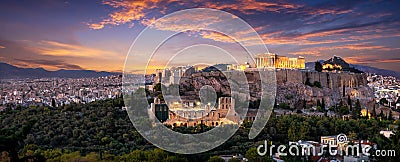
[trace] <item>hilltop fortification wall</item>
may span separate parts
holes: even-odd
[[[277,70],[276,73],[277,84],[280,85],[287,83],[299,83],[306,84],[307,81],[312,84],[315,82],[319,82],[322,88],[329,88],[335,90],[342,90],[343,86],[349,88],[353,88],[361,86],[367,86],[367,77],[365,74],[355,73],[347,73],[325,72],[307,71],[295,70],[283,69],[281,70]]]
[[[359,73],[333,72],[325,72],[307,71],[283,69],[276,71],[276,77],[278,90],[277,91],[277,103],[286,103],[295,108],[299,100],[305,100],[310,105],[315,105],[317,101],[324,99],[327,106],[330,106],[346,100],[348,95],[353,99],[360,99],[360,101],[366,105],[373,101],[373,97],[371,89],[367,86],[367,75]],[[320,86],[319,88],[313,83],[318,82]]]
[[[276,103],[285,103],[294,108],[301,108],[302,102],[306,102],[307,107],[316,105],[318,100],[324,100],[327,107],[340,103],[342,101],[347,101],[348,96],[354,100],[359,99],[362,104],[366,105],[373,101],[373,95],[372,91],[367,84],[367,77],[365,74],[355,73],[348,73],[322,72],[298,70],[281,69],[276,71],[277,90],[276,93]],[[237,77],[241,78],[244,73],[238,72],[227,72],[226,74],[215,72],[200,72],[192,74],[190,77],[183,77],[180,81],[180,94],[184,96],[189,96],[194,100],[193,96],[198,96],[198,91],[205,85],[211,85],[217,93],[222,96],[227,96],[231,95],[230,86],[243,89],[245,95],[247,90],[250,92],[250,100],[253,101],[259,100],[262,94],[261,87],[260,75],[258,71],[246,71],[245,76],[249,85],[247,89],[241,84],[247,84],[245,80],[234,80],[231,85],[226,78],[232,79]],[[267,72],[262,75],[270,78],[263,78],[263,82],[274,81],[273,72],[269,73]],[[318,86],[314,84],[317,82]]]

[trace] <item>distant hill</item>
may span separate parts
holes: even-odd
[[[350,69],[350,67],[351,69],[350,64],[348,64],[345,60],[340,57],[336,56],[333,57],[323,62],[322,64],[340,65],[343,70],[348,69]]]
[[[373,73],[384,76],[393,76],[400,79],[400,72],[389,70],[381,69],[373,67],[361,65],[351,64],[351,66],[353,66],[358,69],[365,72],[369,73]]]
[[[120,74],[118,73],[106,72],[104,71],[98,72],[91,70],[65,70],[63,69],[55,71],[49,71],[42,68],[21,68],[5,63],[1,63],[0,61],[0,79],[14,79],[35,78],[50,78],[54,77],[63,78],[82,78],[99,77]]]
[[[210,66],[209,66],[205,68],[202,70],[203,72],[218,71],[218,70],[221,71],[226,71],[227,69],[227,65],[229,64],[218,64]]]
[[[361,65],[353,64],[349,64],[350,66],[355,68],[366,73],[373,73],[378,75],[387,76],[393,76],[397,78],[400,78],[400,72],[389,70],[381,69],[373,67]],[[306,65],[306,69],[309,70],[314,70],[314,67],[315,63],[313,62],[307,62]],[[320,63],[324,62],[323,60],[319,60]]]

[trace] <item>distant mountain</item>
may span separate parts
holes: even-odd
[[[13,79],[34,78],[50,78],[54,77],[63,78],[82,78],[99,77],[120,74],[118,73],[106,72],[104,71],[98,72],[91,70],[63,70],[65,69],[54,71],[49,71],[42,68],[21,68],[5,63],[1,63],[0,61],[0,79]]]
[[[387,76],[393,76],[400,79],[400,72],[389,70],[381,69],[373,67],[361,65],[353,64],[349,64],[350,66],[355,68],[366,73],[373,73],[378,75]],[[315,62],[307,62],[306,65],[305,64],[307,70],[314,70],[314,68]],[[323,60],[319,60],[320,64],[321,63],[325,62]]]
[[[203,72],[218,71],[218,70],[221,71],[226,71],[227,69],[227,65],[229,64],[218,64],[210,66],[209,66],[205,68],[202,70]]]
[[[333,57],[323,62],[322,64],[326,64],[337,65],[341,66],[341,68],[346,69],[350,69],[350,64],[348,64],[345,60],[340,57],[336,56]]]
[[[381,69],[373,67],[361,65],[351,64],[351,66],[353,66],[358,69],[365,72],[369,73],[373,73],[384,76],[393,76],[400,79],[400,72],[389,70]]]
[[[315,68],[315,62],[306,62],[305,65],[305,69],[308,70],[314,70]],[[324,61],[325,60],[318,60],[319,63],[320,61],[321,65]]]

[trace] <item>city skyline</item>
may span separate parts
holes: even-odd
[[[10,1],[4,1],[0,11],[3,24],[0,28],[0,57],[2,61],[19,67],[41,67],[48,70],[69,69],[85,69],[103,71],[122,72],[125,58],[131,44],[143,29],[162,16],[178,11],[197,7],[219,9],[234,14],[245,21],[256,30],[261,37],[271,53],[292,57],[303,56],[307,58],[306,62],[329,59],[334,55],[342,56],[348,63],[366,65],[384,69],[399,71],[400,67],[398,53],[400,49],[398,42],[400,37],[398,2],[393,1],[389,2],[382,1],[366,2],[331,2],[329,6],[321,2],[310,1],[300,2],[265,2],[249,0],[243,2],[237,1],[233,2],[225,1],[215,3],[204,1],[194,3],[155,0],[142,2],[126,1],[39,1],[35,2],[25,1],[14,2]],[[229,45],[233,41],[222,35],[210,32],[198,32],[199,41],[212,42],[219,45]],[[180,42],[187,40],[188,36],[184,34],[171,41],[164,49],[174,49],[169,52],[185,47]],[[161,25],[152,27],[162,31],[174,31],[185,23],[177,21],[173,26],[166,27]],[[201,15],[196,19],[200,19],[205,15]],[[235,33],[240,36],[244,33]],[[248,40],[252,39],[244,36]]]

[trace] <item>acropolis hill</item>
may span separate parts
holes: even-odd
[[[373,103],[373,92],[367,85],[367,76],[363,73],[358,73],[336,70],[326,70],[319,72],[314,70],[296,69],[275,69],[277,88],[276,104],[284,103],[293,108],[302,109],[305,104],[307,108],[314,106],[318,100],[324,100],[327,108],[340,103],[346,105],[347,97],[350,96],[350,98],[355,100],[358,99],[364,107]],[[230,91],[229,84],[223,73],[219,71],[204,72],[200,72],[196,72],[186,77],[181,78],[180,85],[180,91],[182,96],[198,96],[198,90],[205,85],[211,85],[220,96],[230,96]],[[246,70],[245,73],[249,84],[251,100],[256,101],[260,98],[261,94],[260,85],[260,76],[257,71],[253,70],[252,71]],[[231,71],[226,71],[225,74],[234,73]]]
[[[367,85],[367,77],[365,74],[357,73],[347,73],[325,72],[308,71],[290,70],[285,69],[276,71],[277,87],[277,103],[286,103],[295,108],[300,108],[302,103],[301,99],[306,101],[308,105],[315,105],[318,100],[322,101],[323,98],[327,105],[329,107],[337,104],[341,101],[345,102],[348,95],[353,99],[359,99],[364,105],[373,103],[373,92]],[[316,83],[321,85],[317,86]]]
[[[338,91],[342,90],[343,86],[347,88],[354,88],[362,86],[367,86],[367,75],[360,73],[344,73],[328,72],[306,71],[294,70],[286,69],[276,70],[276,74],[277,84],[282,85],[287,83],[302,84],[306,84],[307,80],[311,83],[319,82],[322,88],[328,88],[333,90]]]

